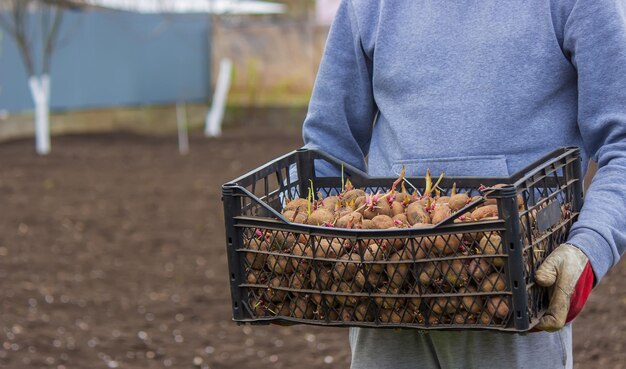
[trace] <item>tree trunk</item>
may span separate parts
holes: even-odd
[[[219,73],[211,108],[206,118],[205,127],[205,136],[210,137],[216,137],[221,135],[221,127],[227,101],[227,98],[230,87],[231,81],[232,61],[227,58],[223,58],[220,63]]]
[[[50,139],[49,116],[50,77],[46,74],[45,74],[39,77],[32,75],[29,79],[29,85],[32,97],[35,104],[35,126],[36,152],[40,155],[46,155],[50,152],[51,146]]]

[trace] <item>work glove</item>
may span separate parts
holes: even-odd
[[[590,293],[594,283],[593,271],[586,255],[578,248],[569,244],[560,244],[545,260],[539,267],[535,275],[535,280],[538,285],[551,288],[550,304],[545,314],[534,329],[552,332],[559,330],[567,323],[574,319],[582,309]]]

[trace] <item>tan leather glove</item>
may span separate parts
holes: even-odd
[[[575,293],[584,270],[585,295],[576,314],[580,312],[593,284],[593,274],[587,257],[581,250],[574,246],[567,244],[560,244],[545,260],[538,269],[535,275],[535,280],[540,286],[547,287],[552,287],[551,292],[550,304],[548,309],[535,328],[539,330],[552,331],[556,331],[562,328],[566,322],[572,320],[568,315],[573,294],[579,298],[582,293]]]

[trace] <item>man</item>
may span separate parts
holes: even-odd
[[[350,329],[353,368],[572,368],[571,326],[565,321],[580,310],[593,283],[600,281],[610,267],[618,261],[626,246],[626,222],[622,212],[626,205],[626,1],[619,0],[343,0],[333,23],[303,129],[306,147],[320,149],[375,176],[394,176],[404,164],[408,175],[422,175],[428,167],[435,172],[445,169],[447,175],[507,176],[558,146],[580,146],[585,164],[592,157],[600,167],[586,195],[585,204],[569,238],[544,262],[537,274],[537,283],[555,287],[549,310],[538,326],[544,331],[522,335],[483,331],[435,332]]]

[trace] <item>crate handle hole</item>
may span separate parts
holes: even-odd
[[[518,281],[514,281],[513,284],[515,289],[519,288],[518,287]]]
[[[235,275],[233,272],[231,275],[231,280],[234,281],[235,281]]]
[[[232,245],[232,237],[229,237],[228,240],[229,245]]]
[[[514,250],[515,248],[515,246],[513,242],[511,242],[510,245],[510,250]]]
[[[521,318],[522,316],[522,312],[518,310],[517,313],[517,318]]]
[[[238,309],[238,302],[235,301],[234,304],[234,308],[237,309]]]

